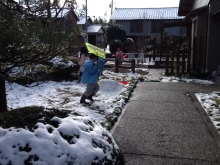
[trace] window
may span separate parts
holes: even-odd
[[[133,33],[142,33],[143,31],[143,20],[132,20],[130,24],[130,32]]]
[[[161,27],[162,21],[154,20],[152,20],[151,23],[151,33],[160,33],[161,31]]]

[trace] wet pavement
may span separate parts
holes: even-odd
[[[120,118],[115,126],[111,131],[111,133],[123,154],[127,165],[158,165],[162,164],[166,165],[175,164],[179,164],[220,165],[220,135],[217,131],[209,118],[206,114],[195,96],[195,92],[201,92],[208,93],[214,91],[220,91],[220,86],[214,85],[204,85],[181,83],[176,83],[152,82],[139,82],[133,93]],[[162,70],[150,69],[151,79],[160,79]]]

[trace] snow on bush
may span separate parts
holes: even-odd
[[[74,116],[70,116],[62,119],[61,118],[55,117],[51,120],[51,124],[37,123],[35,130],[31,131],[21,128],[12,128],[6,129],[0,128],[0,164],[5,165],[9,164],[16,165],[30,164],[35,165],[50,165],[81,164],[85,165],[96,164],[118,164],[118,158],[119,150],[117,145],[114,140],[111,136],[109,132],[107,131],[101,126],[92,121],[89,117]]]

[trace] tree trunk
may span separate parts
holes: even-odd
[[[0,79],[0,113],[7,111],[7,106],[6,95],[5,80]]]

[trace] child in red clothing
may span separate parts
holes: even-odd
[[[123,51],[121,51],[120,47],[118,47],[116,52],[116,56],[118,59],[122,59],[123,55]]]
[[[119,58],[117,59],[122,60],[123,56],[123,51],[121,51],[120,47],[118,47],[116,53],[116,58]],[[120,60],[119,65],[122,65],[122,62]]]

